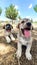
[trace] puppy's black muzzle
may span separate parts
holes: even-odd
[[[12,28],[8,27],[7,26],[6,31],[11,31],[11,29]]]
[[[7,28],[6,30],[11,30],[11,28]]]
[[[29,27],[31,27],[31,23],[29,22],[25,24]]]

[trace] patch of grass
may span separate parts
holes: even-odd
[[[31,23],[37,24],[37,22],[33,22]]]

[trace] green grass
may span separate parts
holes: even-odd
[[[37,22],[34,22],[32,23],[37,24]]]

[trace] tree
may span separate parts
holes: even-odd
[[[37,11],[37,6],[36,4],[33,8],[36,13]]]
[[[18,16],[18,19],[21,20],[22,19],[21,16]]]
[[[6,17],[14,20],[16,19],[18,15],[18,11],[15,7],[15,6],[11,4],[10,6],[6,8],[5,13]]]
[[[2,8],[0,6],[0,16],[2,12]]]

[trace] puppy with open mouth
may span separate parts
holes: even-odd
[[[17,47],[17,51],[16,54],[17,58],[20,58],[22,53],[22,45],[25,45],[27,47],[26,50],[25,54],[27,59],[30,60],[32,59],[32,56],[30,52],[32,44],[32,37],[31,32],[33,28],[33,27],[30,20],[26,18],[20,22],[17,27],[19,28],[19,31],[17,35],[18,41]]]
[[[13,31],[13,26],[11,24],[7,24],[3,26],[3,29],[5,29],[4,32],[5,33],[4,36],[7,42],[7,43],[11,43],[10,42],[15,40],[15,39],[12,33]]]

